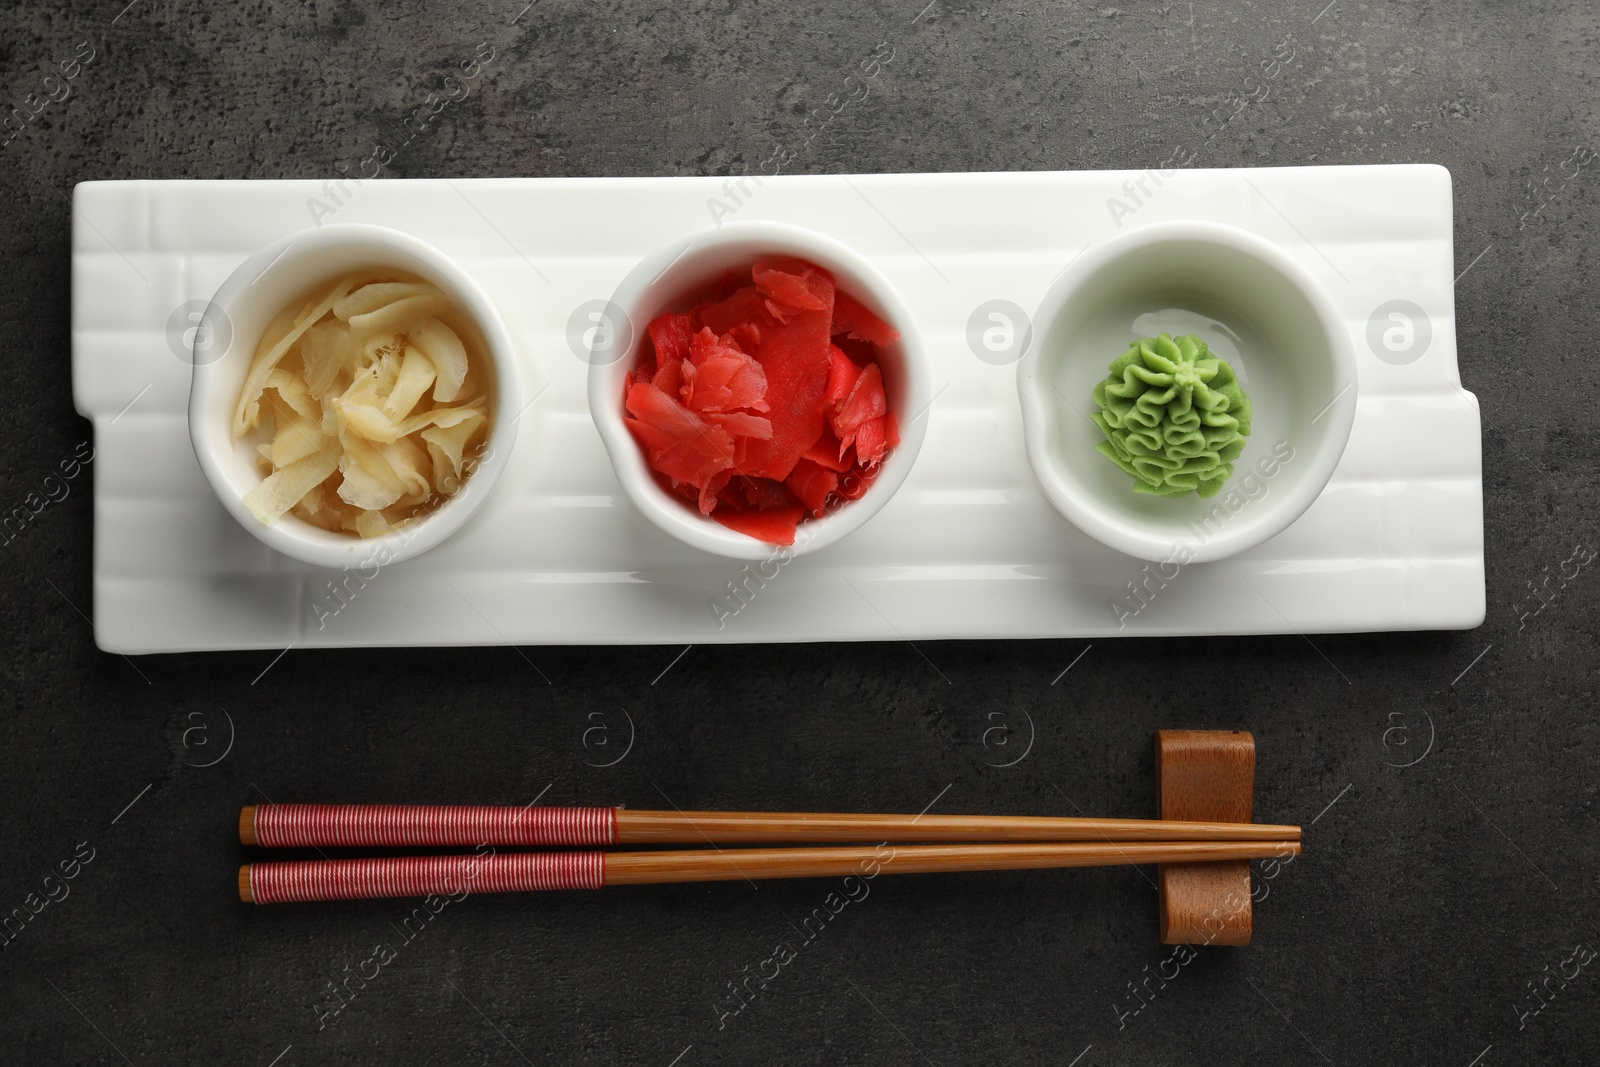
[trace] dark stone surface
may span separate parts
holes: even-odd
[[[1,911],[21,906],[76,849],[93,858],[0,952],[0,1059],[18,1063],[1076,1063],[1080,1064],[1600,1062],[1600,961],[1562,963],[1600,947],[1596,916],[1595,585],[1587,572],[1520,627],[1527,586],[1597,539],[1593,362],[1596,169],[1575,162],[1598,134],[1594,61],[1600,13],[1591,3],[1261,3],[921,5],[540,3],[226,4],[120,0],[10,10],[0,37],[4,89],[17,105],[86,40],[95,56],[7,147],[0,496],[20,502],[90,431],[72,410],[68,369],[69,191],[77,180],[134,177],[323,177],[404,136],[399,121],[484,41],[495,51],[479,90],[398,155],[394,177],[737,173],[787,142],[880,40],[895,49],[874,93],[800,151],[797,171],[1144,167],[1205,142],[1201,166],[1438,161],[1455,175],[1461,376],[1483,401],[1490,616],[1478,632],[1347,637],[1098,642],[1055,684],[1084,642],[896,645],[694,649],[661,678],[674,649],[525,649],[549,685],[513,650],[329,653],[240,654],[124,659],[96,651],[88,623],[92,472],[0,553],[5,598]],[[904,810],[1143,814],[1153,808],[1151,732],[1161,726],[1249,728],[1261,747],[1258,818],[1311,824],[1308,855],[1281,870],[1260,870],[1256,943],[1189,962],[1137,1016],[1129,985],[1162,968],[1151,884],[1140,869],[881,879],[807,944],[794,929],[833,887],[814,881],[465,899],[404,943],[402,902],[252,909],[233,900],[236,808],[264,797],[357,801],[555,802],[687,807]],[[784,940],[800,944],[798,959],[720,1030],[716,1006]],[[320,1031],[316,1004],[381,942],[397,957]],[[1029,710],[1038,734],[1028,758],[1005,770],[983,731]],[[598,710],[622,738],[621,708],[638,727],[631,753],[607,770],[582,740]],[[1206,116],[1265,83],[1271,92],[1212,139]],[[1287,39],[1297,57],[1269,81],[1261,65]]]

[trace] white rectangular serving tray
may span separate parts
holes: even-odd
[[[735,205],[723,178],[414,180],[367,182],[346,199],[311,181],[128,181],[81,183],[74,192],[72,339],[75,406],[95,424],[94,622],[101,648],[126,653],[327,646],[680,643],[1291,633],[1469,628],[1482,623],[1485,607],[1479,407],[1458,381],[1454,319],[1451,180],[1444,168],[1418,165],[1189,171],[1146,182],[1133,215],[1107,205],[1142,175],[1127,171],[776,177],[740,201],[734,217],[801,223],[857,247],[900,289],[920,326],[935,374],[926,440],[910,478],[878,516],[839,544],[777,567],[699,555],[651,526],[622,495],[586,408],[586,365],[568,348],[568,319],[582,302],[604,298],[645,253]],[[998,297],[1032,311],[1055,276],[1083,249],[1128,228],[1174,219],[1208,219],[1247,228],[1282,246],[1320,280],[1344,316],[1359,360],[1359,403],[1348,447],[1328,488],[1299,521],[1268,543],[1226,561],[1190,565],[1134,618],[1111,609],[1144,567],[1083,535],[1052,508],[1035,483],[1023,450],[1014,368],[977,359],[967,341],[968,319],[980,304]],[[521,350],[525,410],[511,463],[484,510],[446,544],[362,583],[346,581],[342,609],[327,585],[342,576],[277,555],[235,524],[215,498],[191,451],[186,418],[190,366],[170,349],[168,320],[187,300],[204,300],[257,247],[318,221],[370,222],[407,230],[457,257],[493,296]],[[1432,336],[1420,359],[1398,366],[1379,359],[1367,342],[1369,318],[1396,298],[1423,308]]]

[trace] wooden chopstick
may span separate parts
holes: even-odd
[[[775,812],[644,811],[622,808],[270,804],[242,808],[239,826],[242,843],[267,847],[605,846],[615,844],[923,841],[927,842],[1222,841],[1280,842],[1300,840],[1301,827],[1269,824],[989,815],[924,815]]]
[[[1298,842],[1114,842],[900,845],[645,852],[566,851],[254,863],[239,869],[239,894],[244,902],[267,903],[571,889],[624,885],[818,877],[874,877],[879,873],[898,874],[1204,862],[1292,857],[1301,853]]]

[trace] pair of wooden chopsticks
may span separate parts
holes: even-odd
[[[251,863],[239,869],[240,899],[257,903],[579,888],[613,885],[992,870],[1249,860],[1299,855],[1301,828],[1281,825],[1050,817],[807,813],[638,811],[621,808],[273,805],[245,806],[238,825],[243,844],[266,847],[475,847],[474,854]],[[693,843],[712,848],[655,852],[598,851],[603,845]],[[874,842],[853,846],[722,849],[723,843]],[[577,851],[484,853],[490,847],[580,846]],[[946,844],[894,844],[903,840]]]

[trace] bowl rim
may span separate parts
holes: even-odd
[[[1345,452],[1356,409],[1355,396],[1347,403],[1340,402],[1348,392],[1358,392],[1356,358],[1349,331],[1332,298],[1306,267],[1277,244],[1250,230],[1232,224],[1197,220],[1156,221],[1116,235],[1084,250],[1047,289],[1033,318],[1031,340],[1018,365],[1017,385],[1022,413],[1025,452],[1037,482],[1055,508],[1083,532],[1125,555],[1156,562],[1169,559],[1180,540],[1142,532],[1114,516],[1092,495],[1068,486],[1049,457],[1050,418],[1039,377],[1046,341],[1054,323],[1072,297],[1093,276],[1119,259],[1162,243],[1195,242],[1219,245],[1257,260],[1292,284],[1310,306],[1327,341],[1334,397],[1322,417],[1329,419],[1322,446],[1309,454],[1305,476],[1286,489],[1263,519],[1251,525],[1227,527],[1202,544],[1187,543],[1190,562],[1219,561],[1264,543],[1292,525],[1320,496]]]
[[[619,284],[609,300],[628,317],[630,340],[627,351],[611,362],[590,361],[588,384],[589,409],[619,483],[635,507],[655,526],[693,548],[731,559],[754,560],[802,555],[832,545],[865,524],[892,499],[910,473],[926,433],[930,370],[916,320],[898,289],[867,257],[839,239],[801,225],[767,220],[734,220],[693,230],[660,245],[644,256]],[[838,276],[837,265],[852,276],[851,295],[882,310],[884,319],[899,330],[906,406],[916,414],[897,423],[901,439],[866,492],[822,517],[802,520],[793,546],[776,546],[730,529],[696,513],[658,484],[638,445],[623,423],[622,383],[646,334],[641,326],[649,320],[637,305],[682,260],[734,243],[766,246],[751,255],[787,255],[808,260]]]
[[[333,223],[289,233],[252,253],[224,280],[208,303],[233,322],[235,309],[248,303],[252,286],[263,278],[288,270],[301,270],[314,282],[318,271],[305,269],[305,259],[342,245],[370,246],[379,262],[386,251],[410,258],[433,274],[481,333],[496,379],[489,431],[476,467],[459,492],[411,527],[378,537],[326,540],[310,535],[301,522],[260,523],[243,504],[243,492],[222,459],[234,453],[229,414],[237,397],[222,395],[229,379],[222,366],[230,359],[253,358],[257,338],[233,334],[228,350],[212,360],[194,360],[187,411],[191,444],[202,471],[225,509],[251,535],[284,555],[309,564],[332,568],[387,565],[417,556],[451,537],[483,506],[506,467],[516,439],[521,392],[515,346],[492,298],[458,261],[427,241],[392,227],[363,223]]]

